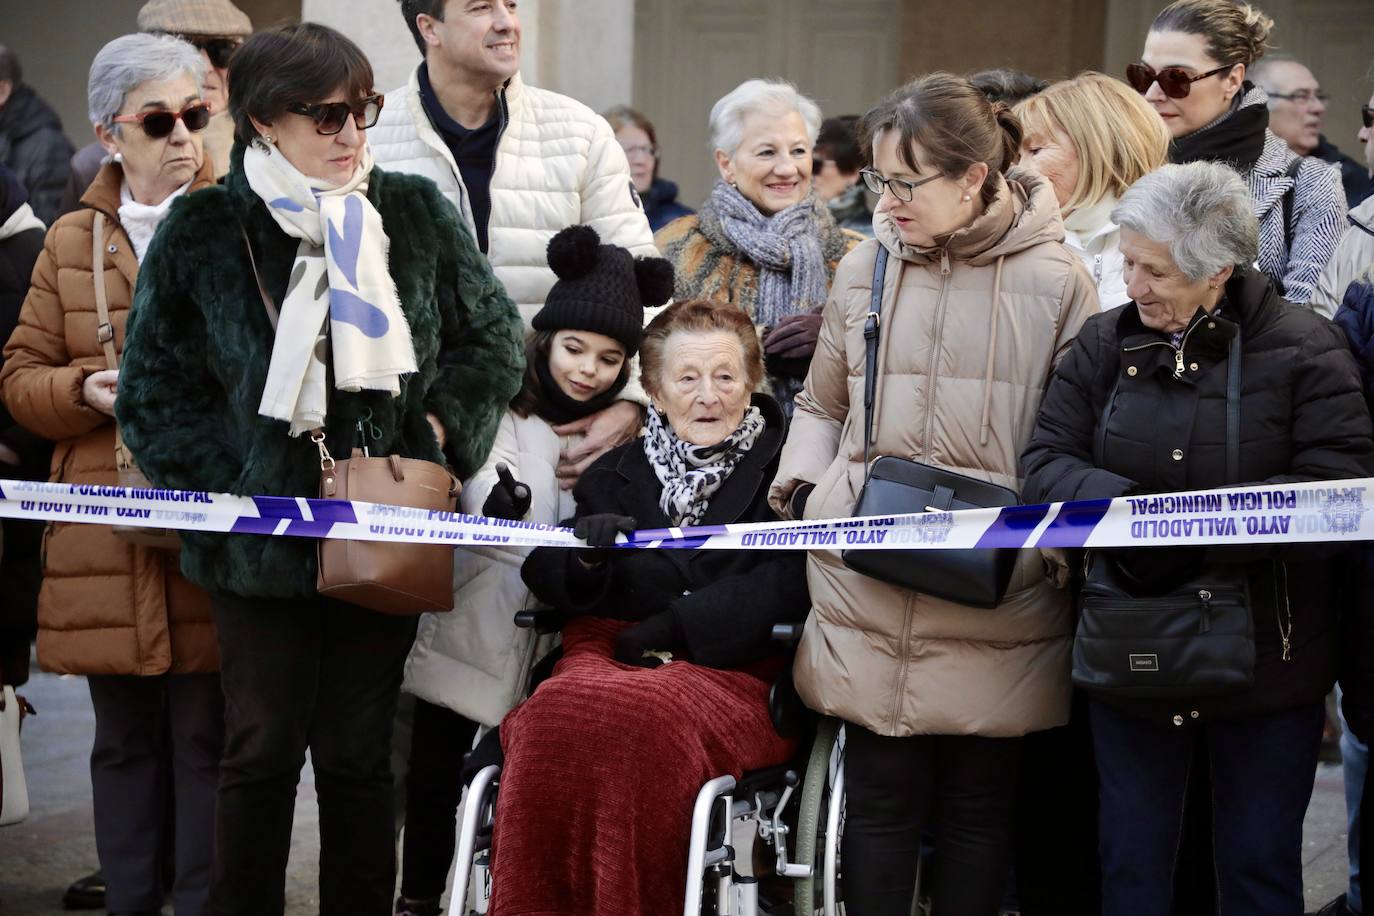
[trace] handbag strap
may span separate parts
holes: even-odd
[[[98,322],[96,332],[97,341],[104,352],[107,369],[118,372],[119,368],[118,356],[114,342],[114,331],[111,319],[105,276],[104,232],[107,219],[102,211],[95,210],[92,226],[92,277]],[[117,421],[114,430],[114,444],[116,468],[122,470],[134,466],[124,442]]]
[[[245,228],[241,222],[239,226],[250,266],[265,310],[274,333],[278,326],[279,312],[263,281],[257,266],[251,243]]]
[[[1240,482],[1239,456],[1242,366],[1241,345],[1241,333],[1238,325],[1229,345],[1228,362],[1226,416],[1226,478],[1224,483],[1233,484]],[[1113,409],[1119,386],[1121,374],[1119,370],[1098,423],[1094,443],[1094,464],[1098,467],[1103,467],[1108,421]]]
[[[866,348],[864,402],[865,417],[864,426],[864,466],[867,470],[872,436],[873,412],[877,383],[877,354],[880,329],[880,317],[885,271],[888,255],[886,247],[879,243],[873,271],[870,310],[866,317],[863,334]]]

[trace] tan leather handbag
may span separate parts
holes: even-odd
[[[403,615],[449,611],[453,604],[453,546],[438,544],[399,543],[321,538],[318,545],[318,593],[386,614]],[[326,448],[322,429],[310,434],[321,453],[321,497],[353,500],[449,512],[453,512],[462,486],[447,468],[433,462],[396,456],[369,457],[356,447],[349,459],[335,462]],[[416,521],[398,515],[392,524],[398,527],[422,528],[427,511],[421,511]]]
[[[118,357],[114,344],[114,331],[110,318],[105,279],[103,241],[105,221],[105,214],[96,210],[92,227],[92,270],[98,319],[97,338],[103,349],[108,369],[119,371]],[[127,542],[156,549],[179,551],[181,546],[179,533],[174,529],[142,527],[116,524],[112,526],[113,535]],[[115,425],[115,454],[118,485],[127,489],[148,489],[151,484],[136,463],[124,443],[120,429]]]
[[[402,616],[450,610],[453,604],[453,545],[402,543],[320,538],[318,542],[317,592],[380,613]],[[394,456],[372,457],[355,447],[347,460],[335,461],[325,443],[324,430],[316,428],[309,434],[320,452],[320,497],[351,500],[414,508],[421,519],[431,510],[453,512],[462,486],[447,468],[431,461]],[[279,313],[257,270],[251,243],[241,227],[247,253],[269,321],[275,331]],[[422,527],[416,522],[397,515],[396,527]]]

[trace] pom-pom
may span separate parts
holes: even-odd
[[[657,257],[642,257],[635,260],[635,275],[642,303],[649,306],[657,306],[665,304],[672,297],[674,289],[674,269],[670,261]]]
[[[560,280],[573,280],[585,276],[595,268],[601,239],[592,227],[585,225],[574,225],[561,230],[550,240],[547,251],[548,264]]]

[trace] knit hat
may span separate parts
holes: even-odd
[[[253,30],[250,18],[229,0],[150,0],[141,7],[137,16],[137,28],[143,32],[160,32],[181,35],[220,37],[248,37]]]
[[[634,258],[624,247],[602,244],[598,233],[588,225],[575,225],[559,231],[548,244],[548,262],[558,279],[532,323],[535,330],[577,329],[606,335],[622,343],[628,357],[636,353],[643,337],[643,307],[662,305],[672,297],[674,278],[671,262],[659,257]]]

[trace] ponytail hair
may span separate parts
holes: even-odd
[[[915,160],[914,146],[919,146],[938,172],[953,179],[963,175],[972,164],[982,161],[989,169],[979,194],[985,207],[997,196],[998,175],[1005,173],[1018,159],[1023,133],[1021,122],[1004,102],[993,103],[966,78],[947,72],[934,72],[916,79],[892,93],[864,116],[859,127],[864,157],[871,162],[876,135],[892,129],[899,132],[898,152],[904,163],[919,173],[921,167]]]

